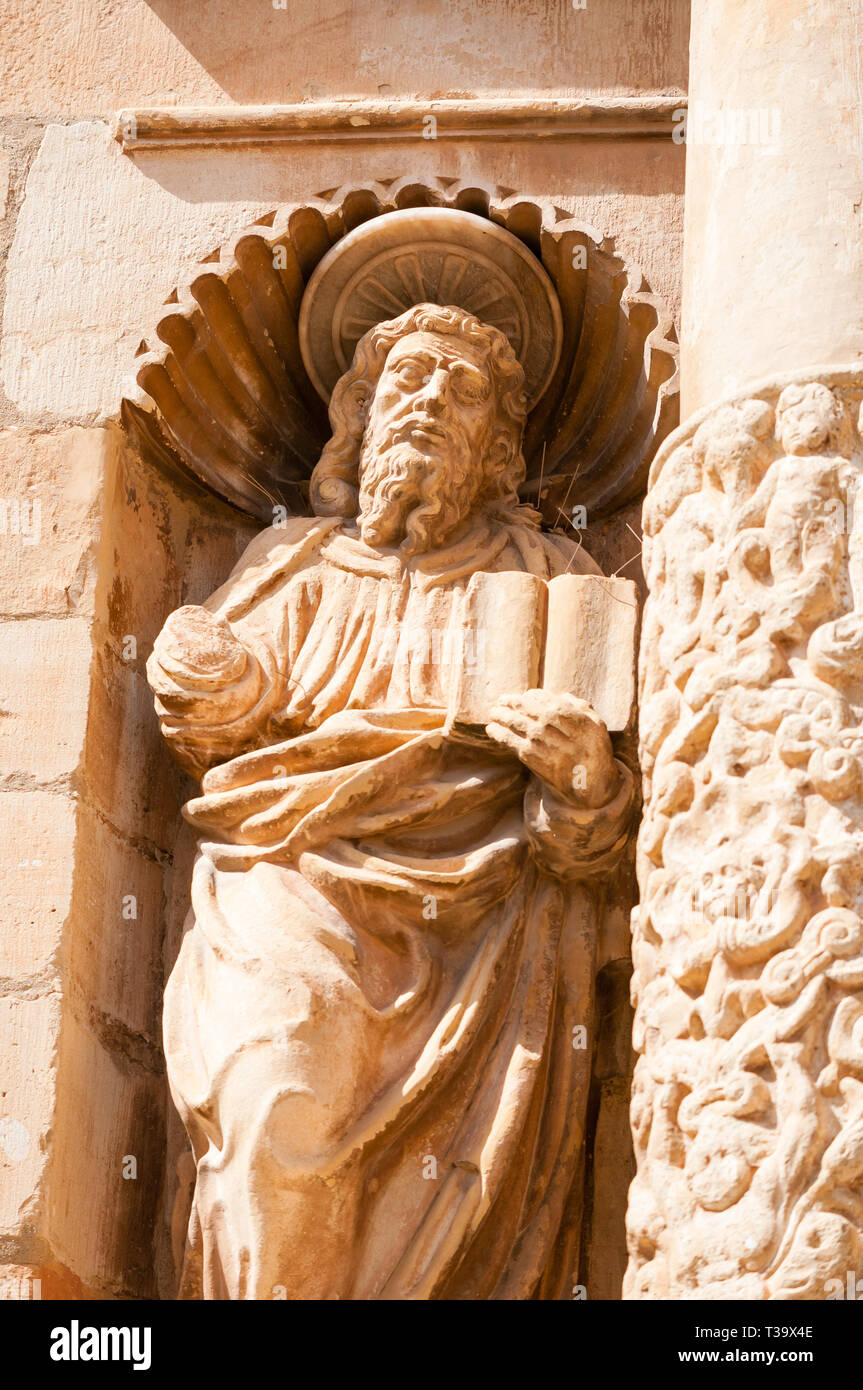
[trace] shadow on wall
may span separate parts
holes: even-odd
[[[529,195],[551,198],[594,223],[608,222],[607,205],[629,199],[639,214],[648,201],[661,199],[668,223],[677,217],[684,186],[684,148],[670,140],[636,141],[609,139],[545,141],[534,144],[503,139],[426,141],[419,134],[416,140],[400,140],[397,145],[349,138],[322,144],[277,144],[252,148],[223,146],[138,149],[125,156],[143,178],[153,182],[181,204],[245,203],[272,206],[370,179],[386,183],[406,175],[428,182],[442,176],[450,180],[505,184]]]
[[[331,98],[409,95],[435,97],[536,91],[630,93],[645,90],[686,90],[690,0],[495,0],[474,0],[474,4],[423,0],[408,7],[390,0],[309,0],[302,5],[283,0],[210,0],[205,6],[192,0],[148,0],[149,7],[235,103],[276,104]]]
[[[104,1135],[106,1190],[95,1209],[100,1212],[102,1279],[124,1296],[174,1298],[181,1249],[171,1233],[188,1140],[168,1094],[161,1043],[161,1015],[164,980],[176,959],[186,914],[194,840],[179,811],[193,787],[166,754],[145,675],[146,660],[166,614],[181,603],[201,602],[227,574],[257,528],[231,507],[181,486],[169,486],[116,428],[117,454],[108,503],[106,573],[110,575],[91,708],[88,768],[111,821],[121,821],[147,871],[146,882],[133,879],[115,834],[105,831],[97,849],[108,888],[88,877],[89,909],[81,912],[82,940],[77,946],[83,978],[106,977],[117,997],[109,1013],[90,1007],[89,1024],[107,1054],[94,1083],[94,1061],[79,1069],[80,1109],[92,1111],[92,1132]],[[136,915],[118,926],[113,904],[133,890]],[[136,1159],[135,1181],[125,1181],[121,1160],[129,1154]]]

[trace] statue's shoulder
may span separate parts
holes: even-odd
[[[339,517],[296,516],[289,517],[259,533],[251,540],[226,581],[208,600],[206,607],[212,611],[224,610],[229,606],[233,612],[249,609],[265,592],[272,592],[273,586],[314,562],[328,535],[343,522]]]
[[[302,516],[292,516],[262,531],[251,540],[231,573],[229,580],[251,570],[275,565],[281,568],[296,566],[320,548],[331,531],[341,524],[341,519],[336,517]]]
[[[542,530],[537,520],[537,514],[532,508],[520,507],[511,511],[504,520],[509,540],[508,551],[512,559],[518,558],[518,567],[544,578],[550,578],[565,572],[580,574],[602,574],[601,570],[579,540],[570,535]]]

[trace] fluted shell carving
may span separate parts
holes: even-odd
[[[304,369],[297,323],[304,289],[320,260],[340,239],[362,223],[400,208],[453,207],[491,221],[511,232],[540,259],[558,294],[563,320],[563,345],[553,378],[528,418],[525,440],[527,472],[521,495],[541,508],[548,525],[566,524],[575,503],[598,518],[639,494],[656,447],[677,423],[677,345],[671,318],[638,271],[614,254],[607,239],[548,203],[442,179],[426,185],[407,180],[345,187],[281,208],[238,235],[200,266],[185,289],[177,290],[137,360],[137,385],[123,404],[123,419],[153,460],[264,522],[271,522],[275,504],[300,513],[308,511],[308,479],[329,434],[326,410]]]

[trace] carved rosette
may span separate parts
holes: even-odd
[[[650,594],[645,613],[641,671],[641,752],[646,804],[639,840],[640,907],[634,913],[635,1044],[639,1053],[631,1112],[638,1169],[629,1197],[627,1298],[812,1299],[839,1297],[863,1272],[863,532],[861,409],[863,373],[851,368],[817,370],[756,385],[747,394],[699,414],[667,440],[654,461],[644,515],[646,570]]]

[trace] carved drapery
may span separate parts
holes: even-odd
[[[863,378],[858,368],[831,368],[773,380],[695,417],[665,443],[654,462],[644,517],[646,570],[650,594],[645,613],[641,673],[641,754],[646,806],[639,841],[640,906],[633,914],[637,1064],[632,1113],[638,1170],[629,1198],[627,1298],[835,1298],[863,1264],[863,795],[863,509],[858,505],[863,459],[860,412]]]

